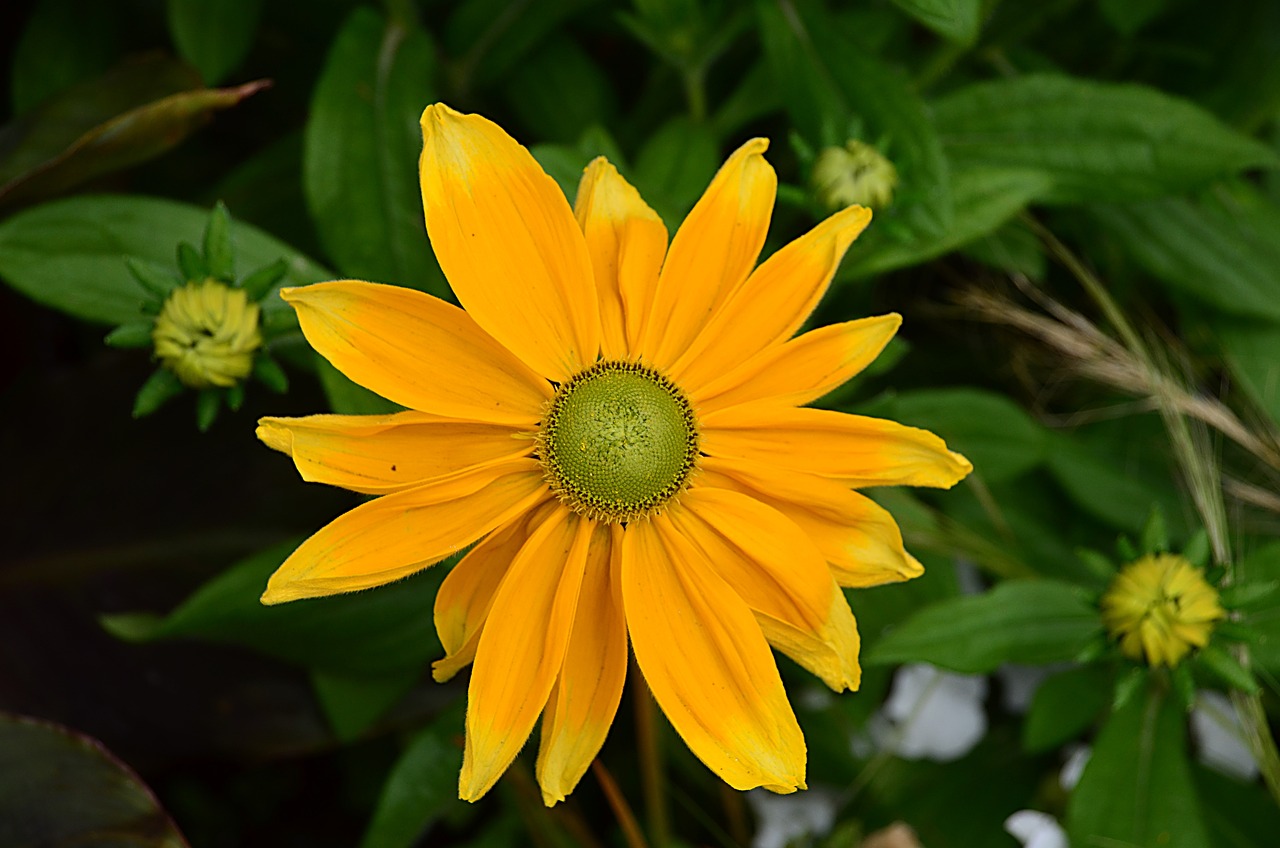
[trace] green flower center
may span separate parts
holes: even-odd
[[[591,519],[613,524],[655,514],[686,488],[699,454],[699,441],[693,409],[680,389],[658,371],[637,363],[611,361],[597,363],[559,386],[538,434],[538,453],[551,489],[568,507]]]

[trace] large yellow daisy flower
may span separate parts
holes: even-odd
[[[608,161],[597,159],[585,170],[574,209],[527,151],[487,119],[432,105],[422,115],[421,185],[429,240],[463,309],[414,290],[349,280],[282,291],[310,344],[349,378],[410,410],[390,415],[263,418],[258,433],[267,444],[291,455],[303,478],[379,496],[341,516],[303,543],[272,576],[262,600],[269,604],[375,587],[411,574],[475,543],[440,586],[434,617],[447,656],[433,666],[439,681],[472,663],[460,796],[471,801],[485,794],[516,756],[542,715],[537,775],[548,805],[570,793],[600,748],[619,704],[631,648],[655,699],[694,754],[731,786],[790,792],[805,785],[805,745],[770,652],[770,644],[838,690],[859,686],[858,633],[841,586],[871,586],[920,574],[890,514],[852,489],[880,485],[953,486],[972,466],[933,434],[882,420],[802,407],[855,375],[879,353],[901,322],[894,314],[828,326],[791,338],[822,296],[844,252],[872,217],[860,206],[838,212],[752,270],[767,233],[777,183],[761,138],[749,141],[730,157],[669,244],[664,224]]]

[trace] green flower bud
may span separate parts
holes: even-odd
[[[857,204],[876,209],[883,208],[891,204],[898,177],[893,164],[873,147],[858,140],[850,140],[842,147],[828,147],[818,155],[811,173],[811,183],[816,196],[822,204],[833,211]]]
[[[183,384],[191,388],[230,387],[247,377],[253,370],[254,353],[262,346],[259,305],[250,300],[244,290],[234,288],[212,279],[189,283],[174,290],[165,301],[151,333],[156,355],[164,367],[176,375]]]

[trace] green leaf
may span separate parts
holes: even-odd
[[[288,389],[288,377],[277,361],[266,352],[259,352],[254,359],[253,374],[261,382],[273,391],[284,394]]]
[[[1110,704],[1112,688],[1111,676],[1105,668],[1099,665],[1086,665],[1067,670],[1049,677],[1037,688],[1023,726],[1022,741],[1024,749],[1030,752],[1041,752],[1056,748],[1075,738],[1092,725]]]
[[[417,167],[421,147],[420,114],[432,99],[435,62],[430,40],[421,30],[386,20],[372,9],[361,7],[350,15],[332,47],[313,95],[304,144],[304,186],[308,205],[326,250],[343,273],[351,277],[417,288],[447,298],[450,292],[426,238]]]
[[[80,196],[45,204],[0,222],[0,277],[33,300],[88,321],[117,325],[139,320],[150,294],[130,275],[125,258],[134,257],[164,267],[172,267],[175,245],[183,240],[198,241],[208,218],[207,210],[167,200],[127,196]],[[288,283],[295,286],[332,278],[332,274],[289,247],[244,222],[232,222],[240,260],[251,268],[284,258],[289,264]],[[281,300],[272,297],[262,305],[269,313],[293,313]]]
[[[449,710],[416,735],[390,772],[382,789],[373,818],[361,842],[361,848],[409,848],[420,843],[420,837],[435,821],[466,806],[457,797],[458,776],[461,768],[462,752],[455,740],[463,731],[460,710]]]
[[[0,713],[0,841],[9,846],[108,846],[112,848],[186,848],[187,844],[141,779],[95,740],[48,722]]]
[[[280,259],[251,273],[238,284],[244,289],[249,299],[255,301],[261,301],[273,287],[279,284],[288,272],[288,264],[285,260]]]
[[[222,394],[218,389],[201,389],[197,396],[196,415],[199,432],[207,432],[216,420],[221,408],[223,399]]]
[[[140,321],[119,326],[107,335],[104,340],[105,344],[112,347],[131,349],[149,348],[152,344],[152,333],[155,323],[148,321]]]
[[[935,103],[935,118],[948,156],[956,166],[1040,169],[1053,178],[1053,187],[1040,198],[1047,202],[1067,203],[1130,200],[1181,192],[1251,167],[1280,165],[1277,154],[1256,140],[1235,131],[1190,102],[1141,85],[1094,82],[1064,76],[1031,75],[969,85]]]
[[[520,73],[509,76],[504,91],[505,97],[515,115],[530,132],[530,137],[565,143],[573,143],[590,127],[596,124],[612,124],[616,110],[616,98],[609,79],[588,53],[575,41],[563,34],[549,39],[522,63]]]
[[[1227,363],[1238,384],[1255,404],[1270,416],[1273,425],[1280,426],[1280,323],[1219,318],[1212,318],[1211,323],[1215,337],[1220,345]]]
[[[334,413],[354,415],[369,415],[384,414],[402,410],[399,406],[350,380],[327,361],[316,355],[316,372],[329,403],[330,408]]]
[[[347,743],[355,740],[412,689],[421,675],[421,668],[409,667],[378,676],[338,674],[315,670],[311,676],[316,695],[335,735],[340,742]]]
[[[206,0],[168,0],[168,24],[179,54],[197,68],[206,83],[213,84],[221,81],[239,66],[248,53],[256,34],[263,0],[219,0],[213,3]]]
[[[1002,481],[1015,477],[1039,465],[1045,457],[1049,432],[1029,417],[1027,413],[1005,396],[981,389],[953,388],[905,392],[894,397],[885,416],[908,425],[930,430],[943,437],[951,448],[965,455],[974,465],[976,472],[989,482]]]
[[[125,264],[132,276],[149,292],[163,300],[176,288],[185,281],[176,275],[171,265],[167,267],[132,257],[125,259]]]
[[[1162,13],[1168,5],[1168,0],[1098,0],[1098,8],[1104,18],[1121,35],[1132,36]]]
[[[1123,845],[1138,848],[1210,848],[1190,774],[1184,716],[1166,692],[1151,684],[1145,693],[1128,701],[1114,712],[1094,742],[1092,754],[1067,807],[1067,830],[1073,845]]]
[[[151,414],[161,407],[164,403],[182,392],[183,386],[175,374],[165,368],[158,368],[147,380],[137,394],[132,412],[133,418],[141,418]]]
[[[1235,657],[1216,645],[1211,643],[1200,649],[1196,655],[1200,664],[1214,675],[1223,683],[1232,688],[1251,694],[1259,693],[1259,686],[1252,673],[1241,664]]]
[[[150,58],[123,64],[100,79],[74,87],[6,129],[8,153],[0,164],[0,208],[11,208],[32,203],[67,190],[86,181],[151,159],[169,150],[210,119],[214,112],[234,106],[266,86],[262,81],[226,89],[199,89],[182,68],[160,59]]]
[[[901,219],[916,233],[935,235],[950,231],[954,221],[948,161],[924,103],[903,78],[846,35],[818,4],[801,1],[784,5],[775,0],[757,0],[759,27],[767,59],[779,84],[784,102],[797,128],[811,142],[820,146],[844,143],[849,124],[855,120],[865,126],[864,141],[884,140],[900,178],[896,201],[888,214]]]
[[[1275,268],[1280,266],[1280,215],[1273,209],[1242,208],[1228,211],[1180,198],[1174,198],[1117,206],[1095,206],[1090,213],[1151,274],[1176,291],[1233,316],[1254,319],[1280,320],[1280,297],[1276,296]]]
[[[230,283],[235,281],[235,250],[230,228],[230,217],[226,206],[219,200],[211,214],[206,227],[203,244],[205,261],[208,265],[210,277]]]
[[[669,230],[673,232],[709,184],[720,163],[719,147],[707,126],[682,117],[666,122],[652,134],[637,155],[633,172],[633,182],[643,198],[662,216]]]
[[[53,96],[78,83],[96,76],[107,69],[118,54],[118,36],[123,17],[111,4],[95,3],[87,4],[79,0],[40,0],[27,6],[31,11],[25,27],[14,48],[11,71],[13,115],[23,116]]]
[[[981,0],[892,0],[896,5],[921,23],[945,38],[964,44],[972,44],[976,39],[978,34],[982,5]]]
[[[185,279],[189,281],[202,281],[210,276],[210,269],[204,257],[195,246],[187,242],[182,242],[177,245],[176,258],[180,270]]]
[[[406,669],[420,669],[429,660],[443,655],[434,629],[432,613],[435,593],[451,564],[447,561],[398,582],[369,591],[267,607],[258,601],[270,576],[298,544],[294,539],[245,558],[201,587],[176,609],[161,619],[132,615],[103,617],[103,625],[117,636],[137,641],[190,638],[241,646],[302,666],[339,676],[388,676]]]
[[[983,595],[958,597],[935,604],[913,615],[874,645],[863,659],[870,664],[924,662],[962,673],[987,673],[1007,662],[1034,664],[1071,660],[1102,630],[1099,614],[1078,587],[1057,581],[1036,579],[1003,582]]]
[[[460,57],[456,71],[456,89],[463,91],[487,86],[521,71],[520,65],[532,50],[550,34],[563,29],[564,20],[591,4],[595,0],[560,0],[556,2],[525,2],[513,3],[509,0],[469,0],[454,5],[456,9],[443,28],[443,43],[448,54]]]
[[[944,255],[993,233],[1010,221],[1050,185],[1050,180],[1044,173],[991,168],[971,168],[954,171],[951,189],[955,213],[950,227],[939,235],[921,234],[903,239],[903,234],[874,231],[854,244],[844,265],[839,272],[840,279],[858,279],[921,263]]]
[[[1196,764],[1193,768],[1193,779],[1210,837],[1210,844],[1217,848],[1266,848],[1274,843],[1276,833],[1280,832],[1280,808],[1260,785],[1247,784]]]

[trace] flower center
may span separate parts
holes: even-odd
[[[608,523],[624,522],[655,514],[686,488],[699,454],[699,441],[693,409],[678,387],[658,371],[638,363],[610,361],[595,364],[558,387],[538,435],[538,451],[548,483],[562,502],[583,516]]]
[[[187,284],[174,290],[167,298],[156,320],[152,334],[156,357],[186,385],[193,388],[229,387],[248,376],[252,369],[254,352],[263,344],[259,328],[260,307],[249,299],[246,292],[210,279]]]
[[[1225,617],[1216,590],[1205,581],[1200,571],[1180,556],[1169,554],[1155,554],[1143,557],[1121,570],[1101,599],[1102,618],[1112,637],[1118,640],[1123,653],[1135,660],[1145,659],[1150,665],[1176,666],[1193,648],[1203,647],[1208,642],[1216,621]]]

